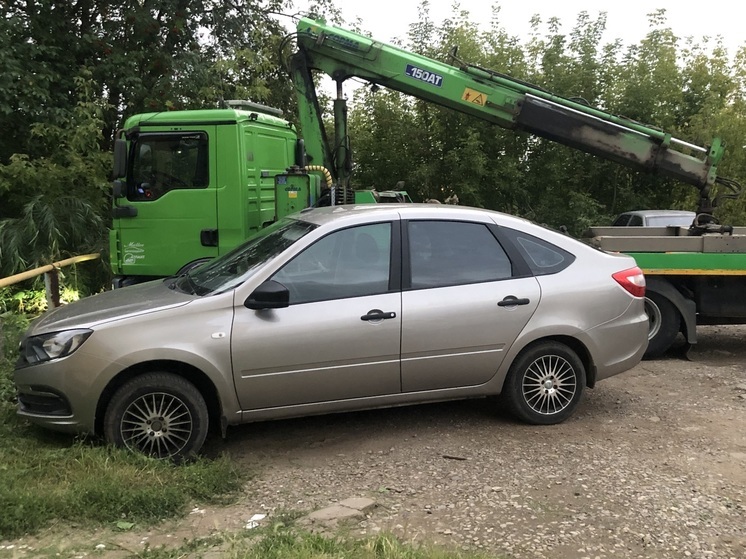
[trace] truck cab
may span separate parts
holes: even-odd
[[[274,177],[294,164],[298,138],[293,125],[275,114],[244,108],[179,111],[140,114],[128,119],[120,135],[120,152],[115,155],[115,176],[112,228],[110,232],[110,261],[116,287],[175,274],[226,252],[275,219]]]

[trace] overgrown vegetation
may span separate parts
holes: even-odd
[[[232,556],[248,559],[307,559],[323,557],[333,557],[363,559],[478,559],[486,556],[478,553],[449,550],[432,546],[407,544],[390,535],[382,535],[368,539],[339,538],[305,532],[280,529],[269,533],[255,545],[246,545]]]
[[[224,534],[220,537],[193,540],[176,549],[161,548],[148,550],[140,555],[149,559],[178,559],[190,554],[220,550],[220,556],[229,559],[419,559],[502,559],[500,555],[488,555],[473,551],[461,551],[423,544],[405,543],[389,533],[361,539],[352,537],[324,535],[290,527],[281,522],[274,522],[269,527],[236,534]]]
[[[206,503],[223,501],[239,488],[245,479],[228,458],[202,459],[180,466],[103,445],[98,441],[75,440],[72,436],[52,433],[31,426],[16,417],[11,370],[16,358],[18,338],[29,322],[27,316],[19,312],[0,313],[2,322],[2,351],[0,355],[0,512],[0,540],[32,533],[54,522],[62,521],[74,525],[94,525],[129,526],[154,522],[182,513],[195,502]]]
[[[227,457],[214,460],[201,459],[193,463],[177,466],[167,462],[153,460],[137,454],[83,441],[72,444],[70,438],[44,434],[18,423],[8,406],[4,406],[3,423],[0,429],[0,501],[3,513],[0,517],[0,538],[11,538],[34,532],[57,520],[77,525],[107,525],[116,526],[151,523],[182,513],[194,502],[206,503],[219,501],[239,488],[239,475]]]

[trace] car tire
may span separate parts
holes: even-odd
[[[193,457],[203,445],[209,428],[209,416],[205,400],[194,385],[178,375],[161,372],[142,374],[127,382],[116,391],[107,408],[104,419],[105,438],[108,443],[156,458],[180,461]]]
[[[526,423],[540,425],[548,425],[560,423],[572,415],[579,402],[586,383],[586,373],[584,364],[574,351],[562,343],[551,341],[544,341],[529,347],[518,356],[511,366],[504,384],[501,398],[515,417]]]
[[[643,359],[652,359],[660,357],[670,348],[679,332],[681,323],[681,316],[674,304],[668,298],[655,292],[647,291],[645,299],[645,311],[648,316],[649,324],[648,346],[644,354]]]

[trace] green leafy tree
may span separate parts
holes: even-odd
[[[529,82],[558,95],[660,128],[694,145],[707,146],[713,137],[722,137],[730,147],[718,175],[746,178],[746,156],[741,148],[746,132],[744,110],[746,49],[741,49],[733,59],[718,42],[682,41],[668,25],[664,9],[649,14],[649,33],[637,44],[624,46],[620,40],[602,41],[607,19],[603,13],[594,19],[582,11],[569,33],[564,33],[560,20],[554,18],[544,22],[538,14],[531,18],[532,34],[525,45],[501,28],[499,3],[493,7],[493,20],[484,32],[455,4],[452,16],[437,25],[429,17],[429,3],[422,1],[419,21],[410,27],[409,43],[405,48],[448,62],[454,45],[458,45],[458,59]],[[357,149],[358,168],[365,171],[365,183],[376,184],[376,178],[396,173],[407,178],[407,188],[423,197],[445,198],[453,190],[463,203],[508,211],[554,226],[566,225],[574,234],[593,224],[603,224],[621,211],[643,208],[696,208],[697,189],[668,178],[638,172],[548,140],[500,128],[426,102],[387,92],[357,97],[353,109],[352,138],[364,138],[363,149]],[[717,211],[731,222],[746,222],[743,202],[725,204]],[[370,131],[383,122],[382,130]],[[387,96],[383,111],[381,95]]]
[[[248,98],[290,110],[293,106],[292,89],[278,62],[278,51],[285,30],[277,14],[291,11],[290,0],[248,0],[240,3],[209,0],[10,0],[0,4],[0,115],[0,215],[0,272],[7,274],[51,258],[104,246],[107,222],[109,154],[114,133],[128,115],[140,112],[214,106],[228,98]],[[320,0],[314,9],[321,11],[332,9],[330,0]]]
[[[30,131],[31,140],[38,146],[46,147],[48,155],[33,157],[20,153],[12,155],[6,165],[0,165],[0,199],[4,199],[0,229],[0,276],[10,275],[25,269],[39,266],[77,253],[102,251],[106,242],[104,216],[107,209],[105,191],[109,189],[104,179],[110,164],[110,157],[101,151],[99,145],[101,133],[101,106],[87,99],[89,82],[79,77],[76,84],[81,99],[65,120],[61,115],[56,123],[35,123]]]

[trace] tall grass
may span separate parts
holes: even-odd
[[[29,534],[58,521],[74,524],[98,525],[125,521],[129,523],[149,523],[185,512],[195,502],[219,502],[226,499],[242,485],[242,474],[225,456],[214,460],[202,459],[180,466],[106,446],[95,440],[79,440],[31,426],[16,416],[12,372],[18,340],[28,321],[20,314],[6,313],[2,318],[2,350],[0,354],[0,540]]]
[[[471,551],[461,551],[442,548],[430,545],[416,545],[402,542],[393,536],[385,534],[365,539],[331,537],[326,535],[286,530],[280,530],[269,534],[254,545],[245,545],[239,546],[226,556],[245,559],[346,559],[473,559],[486,558],[487,556]]]
[[[177,549],[167,548],[150,549],[138,556],[150,559],[178,559],[188,556],[199,556],[200,552],[213,555],[219,552],[221,557],[227,559],[488,559],[504,559],[504,555],[487,554],[471,550],[456,550],[425,544],[418,544],[403,542],[391,534],[382,534],[372,537],[360,539],[339,534],[335,536],[308,532],[304,530],[275,526],[252,533],[245,532],[231,535],[223,535],[223,541],[216,541],[215,537],[194,540]]]

